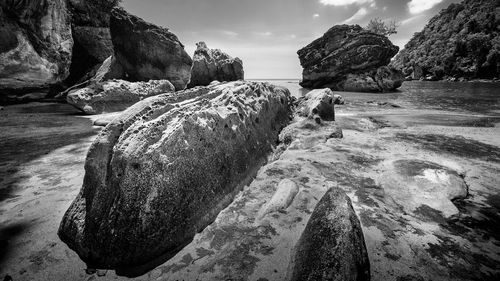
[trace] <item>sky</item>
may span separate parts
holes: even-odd
[[[242,58],[246,79],[300,79],[302,70],[296,52],[317,38],[321,37],[328,29],[337,24],[358,24],[365,27],[370,20],[377,17],[386,21],[394,20],[399,24],[398,33],[388,38],[402,49],[414,33],[422,30],[428,20],[450,4],[460,2],[460,0],[141,0],[122,0],[122,6],[129,12],[153,23],[167,28],[179,37],[189,55],[192,56],[196,47],[195,42],[205,41],[209,48],[218,48],[232,56]]]

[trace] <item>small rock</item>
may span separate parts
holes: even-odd
[[[343,98],[339,95],[334,95],[332,90],[325,88],[327,89],[320,89],[311,91],[305,95],[305,96],[299,103],[298,114],[302,116],[310,118],[314,120],[319,124],[321,123],[321,120],[330,121],[335,121],[335,115],[334,104],[341,104],[344,102]]]
[[[282,179],[279,184],[276,191],[272,197],[269,202],[264,205],[259,212],[259,219],[270,213],[281,210],[285,210],[290,205],[297,194],[299,190],[299,188],[296,183],[289,179]]]

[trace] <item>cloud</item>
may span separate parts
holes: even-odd
[[[319,14],[315,14],[314,13],[313,18],[318,18],[321,16]]]
[[[238,33],[231,31],[226,30],[222,31],[223,34],[231,37],[235,37],[238,36]]]
[[[408,4],[409,12],[412,14],[417,14],[430,9],[432,8],[443,1],[444,0],[411,0]]]
[[[363,4],[369,4],[372,6],[376,5],[375,4],[374,0],[320,0],[319,2],[324,5],[329,6],[342,6],[356,4],[360,5]]]
[[[356,22],[362,19],[368,14],[368,10],[365,8],[360,8],[356,13],[349,18],[342,22],[342,23],[347,24],[351,23]]]
[[[272,32],[268,31],[264,32],[254,32],[254,34],[261,36],[271,36],[272,34]]]

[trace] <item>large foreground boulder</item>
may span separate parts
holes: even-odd
[[[404,75],[397,70],[387,67],[391,59],[398,51],[398,47],[394,45],[384,36],[367,31],[357,25],[337,25],[328,30],[321,38],[317,39],[307,46],[298,51],[300,62],[303,68],[303,79],[300,84],[303,88],[330,88],[335,90],[373,92],[394,90],[400,86],[404,80]]]
[[[213,81],[227,81],[225,82],[240,80],[244,79],[243,65],[241,59],[232,57],[218,49],[209,49],[204,42],[197,43],[197,49],[194,54],[193,61],[193,65],[191,71],[191,79],[188,87],[203,86],[207,86]]]
[[[138,81],[159,80],[164,79],[168,80],[175,86],[176,90],[181,90],[185,88],[190,79],[192,61],[190,57],[186,52],[183,45],[176,36],[167,29],[146,22],[140,18],[129,14],[121,8],[115,8],[112,12],[110,22],[110,30],[116,58],[125,71],[124,79],[131,81]]]
[[[66,243],[90,266],[101,268],[125,268],[146,263],[166,253],[174,252],[215,219],[218,213],[228,205],[244,183],[244,179],[254,175],[252,171],[260,166],[275,144],[280,130],[286,125],[290,117],[290,94],[287,89],[264,83],[246,82],[240,81],[207,87],[198,87],[188,90],[148,98],[132,106],[109,124],[100,134],[92,145],[86,158],[84,183],[81,191],[66,213],[60,225],[59,236]]]
[[[323,281],[332,280],[355,281],[370,280],[370,266],[361,226],[352,206],[349,198],[341,188],[331,188],[323,197],[316,206],[297,245],[293,260],[290,280],[295,281]]]
[[[69,15],[66,9],[66,0],[21,1],[17,0],[0,1],[0,91],[7,94],[9,89],[23,92],[28,89],[48,87],[65,79],[68,75],[71,62],[73,42]]]
[[[108,80],[110,81],[96,83],[89,86],[69,93],[67,97],[67,102],[87,114],[95,114],[106,113],[124,110],[142,99],[164,93],[176,91],[174,87],[168,80],[152,80],[148,82],[130,82],[122,80]]]

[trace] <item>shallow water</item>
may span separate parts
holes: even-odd
[[[391,100],[394,104],[405,108],[418,109],[431,109],[448,111],[477,113],[497,116],[500,115],[500,83],[480,82],[434,82],[406,81],[397,92],[389,93],[372,93],[340,92],[354,107],[365,107],[367,102],[383,100]],[[301,88],[298,80],[258,80],[286,87],[290,90],[293,96],[298,97],[302,96],[310,90]]]

